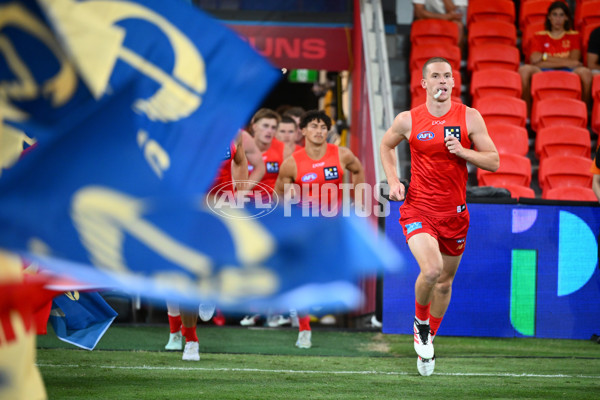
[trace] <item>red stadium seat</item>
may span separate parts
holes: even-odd
[[[591,153],[591,143],[589,131],[587,129],[578,127],[554,126],[543,128],[537,131],[535,141],[535,153],[538,159],[542,159],[546,157],[569,155],[585,157],[589,157]]]
[[[529,150],[529,142],[527,130],[524,128],[519,126],[508,124],[487,124],[487,130],[499,153],[511,153],[526,156]]]
[[[511,46],[507,45],[490,43],[491,44],[483,44],[474,46],[469,49],[469,54],[467,62],[467,69],[472,72],[483,69],[493,68],[508,69],[514,71],[518,70],[520,63],[520,54],[519,49],[515,46]]]
[[[589,157],[567,156],[544,157],[540,162],[538,172],[538,182],[542,191],[556,187],[571,186],[579,186],[591,188],[592,184],[592,174],[590,171],[592,161]]]
[[[535,193],[533,189],[527,186],[517,185],[503,185],[505,186],[500,186],[508,190],[511,194],[511,197],[516,199],[521,198],[536,198]]]
[[[519,28],[522,32],[526,26],[533,24],[544,23],[547,15],[549,6],[555,1],[553,0],[528,0],[524,1],[522,0],[520,5],[519,18]]]
[[[411,46],[417,46],[431,44],[437,44],[458,45],[458,40],[459,32],[457,24],[451,21],[436,19],[423,19],[414,21],[411,26],[410,36]]]
[[[591,122],[591,130],[598,135],[600,135],[600,101],[598,100],[597,99],[594,103],[592,111]]]
[[[513,97],[498,95],[488,96],[479,99],[476,107],[485,120],[486,124],[501,124],[505,123],[519,126],[525,128],[527,117],[527,110],[525,101],[521,99]]]
[[[477,169],[477,177],[479,186],[489,186],[504,187],[507,185],[517,185],[529,187],[532,175],[530,158],[514,154],[500,154],[500,168],[495,172],[486,171],[481,169]]]
[[[586,128],[587,126],[588,117],[586,104],[580,100],[565,98],[550,98],[537,101],[532,110],[531,122],[532,128],[536,132],[540,129],[551,126],[564,125]]]
[[[556,71],[544,71],[534,74],[531,79],[531,91],[533,101],[556,97],[565,98],[581,99],[581,81],[578,75],[572,72],[555,70]]]
[[[521,98],[522,86],[521,78],[518,72],[503,69],[482,69],[484,70],[475,71],[472,75],[470,88],[473,106],[477,109],[476,104],[479,98],[492,95],[504,95],[514,97]]]
[[[427,60],[433,57],[443,57],[449,62],[454,70],[460,70],[461,54],[459,47],[456,45],[453,46],[449,45],[429,45],[425,46],[417,46],[412,48],[410,54],[409,67],[410,71],[416,70],[421,71],[423,66]]]
[[[591,188],[586,187],[572,186],[565,187],[558,187],[550,189],[544,190],[542,193],[542,198],[545,199],[557,200],[580,201],[588,201],[597,202],[598,200],[594,192]]]
[[[468,42],[469,48],[482,44],[492,43],[516,46],[517,33],[515,25],[504,21],[481,21],[470,24],[468,32]]]
[[[469,26],[474,22],[485,20],[499,20],[514,24],[515,24],[515,8],[514,3],[510,0],[497,0],[493,1],[474,1],[469,4],[467,11],[467,25]]]
[[[600,0],[596,0],[592,1],[585,1],[576,6],[574,19],[575,25],[576,30],[582,30],[583,26],[598,23],[600,23]]]

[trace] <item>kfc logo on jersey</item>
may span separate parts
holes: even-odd
[[[424,132],[420,132],[417,136],[417,139],[421,141],[428,141],[433,139],[435,135],[433,132],[429,131],[422,131]]]
[[[339,178],[338,170],[336,166],[331,166],[333,167],[328,167],[324,168],[324,172],[325,180],[334,180]]]
[[[456,137],[460,142],[461,138],[460,126],[445,126],[444,129],[444,138],[449,137],[447,136],[452,136]]]
[[[267,162],[266,165],[266,172],[269,173],[278,173],[279,171],[279,163],[277,162]]]
[[[313,181],[317,179],[317,174],[313,172],[309,173],[308,173],[303,176],[302,175],[301,181],[304,182],[309,182]]]

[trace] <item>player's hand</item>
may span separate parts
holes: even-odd
[[[464,149],[461,144],[457,138],[451,135],[450,135],[446,137],[445,138],[445,144],[447,148],[450,153],[459,156],[461,155]]]
[[[403,184],[399,182],[397,182],[397,183],[389,185],[389,196],[390,200],[395,201],[400,201],[404,200],[405,196],[405,188]]]

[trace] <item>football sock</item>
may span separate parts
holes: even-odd
[[[430,316],[430,330],[432,331],[432,335],[434,335],[437,333],[437,329],[438,330],[443,318],[443,316],[438,318],[431,315]]]
[[[415,316],[417,320],[420,324],[427,324],[429,323],[429,319],[430,303],[426,305],[422,305],[415,301]]]
[[[310,316],[308,315],[301,317],[298,318],[299,322],[299,331],[310,330],[311,330],[310,323]]]
[[[170,329],[170,333],[175,333],[181,330],[182,323],[180,315],[174,316],[168,314],[169,325]]]
[[[183,335],[186,339],[186,343],[189,342],[198,342],[198,338],[196,332],[196,326],[187,328],[189,327],[182,326],[182,333]]]

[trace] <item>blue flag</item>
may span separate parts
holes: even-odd
[[[349,307],[357,305],[361,294],[356,283],[361,276],[398,265],[400,259],[391,246],[379,238],[367,222],[354,218],[304,218],[299,215],[286,216],[278,209],[257,219],[250,210],[233,209],[227,218],[204,207],[200,195],[210,186],[224,149],[276,81],[280,73],[228,29],[182,1],[38,0],[15,2],[0,1],[4,24],[0,32],[10,43],[0,55],[0,82],[15,81],[8,94],[9,103],[3,110],[5,124],[38,140],[38,146],[2,175],[0,182],[0,246],[26,254],[45,266],[80,281],[153,299],[169,299],[191,304],[206,299],[218,302],[221,308],[238,309],[279,305],[299,307],[341,301]]]
[[[61,340],[87,350],[93,350],[113,321],[116,318],[117,314],[97,292],[87,292],[71,291],[54,298],[50,315],[49,320],[58,338]]]
[[[24,132],[38,141],[40,150],[26,158],[43,158],[43,165],[69,162],[74,167],[63,177],[76,183],[83,178],[137,195],[153,195],[166,192],[181,194],[186,192],[201,193],[207,189],[222,158],[222,149],[227,147],[239,129],[244,126],[281,74],[235,33],[194,7],[181,1],[144,0],[114,1],[38,0],[0,1],[3,18],[0,32],[9,45],[0,54],[0,81],[5,89],[0,89],[9,102],[1,107],[5,125]],[[12,174],[6,173],[6,184],[22,184],[25,173],[43,173],[23,164]]]

